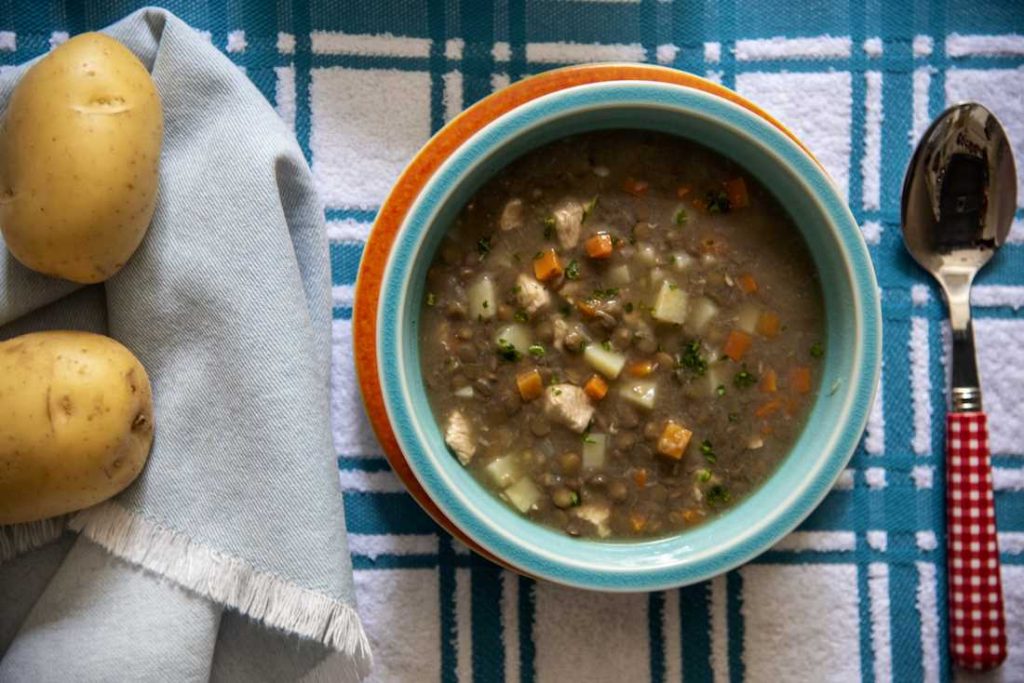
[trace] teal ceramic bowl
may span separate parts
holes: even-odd
[[[377,316],[376,352],[384,406],[396,440],[419,484],[444,516],[483,550],[526,574],[565,585],[605,591],[647,591],[691,584],[732,569],[768,549],[806,518],[827,494],[859,443],[877,386],[880,366],[880,304],[874,271],[861,233],[842,198],[817,162],[777,126],[752,111],[706,91],[670,84],[638,81],[615,81],[571,87],[533,99],[498,117],[459,145],[427,180],[402,221],[382,275]],[[643,541],[591,541],[571,538],[529,521],[481,487],[448,452],[426,397],[420,364],[437,361],[419,356],[418,323],[426,272],[447,228],[463,205],[482,184],[513,159],[554,139],[585,131],[615,128],[649,129],[693,139],[738,162],[770,189],[791,215],[811,251],[819,275],[826,307],[826,356],[821,388],[801,437],[773,475],[749,497],[711,521],[675,536]]]

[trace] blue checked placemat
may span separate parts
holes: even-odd
[[[1024,3],[969,0],[830,3],[814,0],[787,9],[769,0],[708,2],[485,0],[342,2],[178,2],[167,6],[229,54],[293,127],[318,179],[327,208],[334,277],[334,427],[361,610],[376,651],[376,681],[702,681],[945,680],[953,677],[945,652],[946,639],[942,467],[946,326],[938,294],[902,250],[898,225],[900,185],[912,145],[931,118],[955,100],[978,99],[1002,117],[1024,170]],[[754,562],[721,578],[677,591],[633,596],[582,594],[517,577],[473,556],[437,528],[405,493],[381,456],[361,409],[352,369],[350,324],[353,287],[362,247],[377,208],[400,169],[428,137],[463,107],[517,78],[560,65],[595,60],[651,61],[706,75],[754,99],[796,131],[831,171],[864,231],[882,286],[885,338],[882,390],[860,449],[835,490],[800,530]],[[981,277],[975,296],[980,361],[990,419],[1011,656],[996,680],[1024,681],[1024,296],[1024,212],[1019,212],[1010,243]],[[104,26],[137,7],[136,2],[0,4],[0,65],[36,57],[71,34]]]

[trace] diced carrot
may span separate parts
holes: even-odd
[[[559,276],[563,273],[563,268],[557,254],[553,248],[546,250],[534,259],[533,266],[536,279],[543,282],[553,279]]]
[[[586,317],[590,318],[596,315],[597,310],[592,301],[580,299],[576,303],[577,309]]]
[[[657,446],[658,453],[677,460],[681,459],[692,438],[692,432],[674,421],[668,420],[660,437]]]
[[[605,232],[601,232],[592,236],[585,241],[584,246],[587,254],[590,258],[597,259],[605,259],[611,256],[613,252],[613,242],[611,236]]]
[[[799,411],[801,406],[799,401],[794,398],[790,398],[786,403],[785,409],[786,413],[789,417],[794,417]]]
[[[649,188],[649,184],[645,181],[639,180],[632,178],[627,178],[623,184],[623,189],[627,192],[635,196],[644,196],[647,192]]]
[[[692,206],[697,209],[701,211],[706,211],[708,206],[707,202],[703,199],[698,197],[694,197],[691,201]]]
[[[763,312],[759,317],[756,326],[756,331],[763,336],[767,338],[774,338],[779,334],[781,326],[779,317],[775,314],[771,312]]]
[[[773,393],[777,391],[777,372],[773,369],[768,369],[762,374],[762,378],[759,389],[764,393]]]
[[[632,511],[629,516],[631,527],[634,532],[640,532],[646,527],[648,520],[647,515],[641,512]]]
[[[584,386],[584,391],[592,400],[602,400],[607,393],[608,386],[605,380],[597,374],[591,376]]]
[[[725,188],[731,208],[743,208],[749,206],[749,197],[744,178],[739,177],[725,181]]]
[[[757,282],[751,274],[743,274],[737,279],[737,283],[742,291],[748,294],[752,294],[758,292],[758,286]]]
[[[741,330],[732,330],[729,334],[723,349],[723,353],[735,362],[739,362],[743,357],[753,342],[752,336]]]
[[[797,366],[790,369],[789,376],[789,384],[791,388],[798,393],[805,394],[811,392],[811,373],[809,367],[803,366]]]
[[[677,197],[681,199],[685,197],[692,191],[691,187],[684,185],[678,187],[676,191]]]
[[[688,524],[694,524],[700,521],[704,516],[701,512],[695,509],[689,508],[691,509],[686,509],[683,513],[683,520]]]
[[[646,485],[648,476],[646,469],[641,468],[634,471],[633,476],[634,483],[637,487],[642,488]]]
[[[535,368],[530,371],[518,374],[516,380],[518,390],[523,400],[530,401],[540,397],[543,393],[543,380],[538,370]]]
[[[774,399],[763,404],[756,409],[754,413],[756,417],[761,418],[767,417],[778,411],[782,406],[782,401],[779,399]]]
[[[653,373],[656,367],[654,362],[648,360],[646,361],[637,361],[629,364],[626,369],[629,374],[634,377],[641,378],[646,377]]]

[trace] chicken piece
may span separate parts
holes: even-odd
[[[578,433],[582,433],[588,426],[595,410],[583,389],[571,384],[558,384],[550,387],[546,390],[545,397],[544,412],[551,419]]]
[[[609,536],[611,532],[608,522],[610,515],[610,507],[607,503],[594,502],[581,505],[573,509],[573,515],[596,526],[598,537],[603,538]]]
[[[553,319],[553,346],[560,352],[564,351],[564,341],[566,336],[570,331],[570,326],[563,318],[558,317]]]
[[[522,200],[517,198],[513,198],[507,202],[502,211],[499,221],[499,226],[502,231],[508,231],[522,227],[524,224],[524,206]]]
[[[584,208],[581,203],[573,199],[565,199],[554,209],[553,214],[558,241],[562,248],[569,249],[576,247],[579,241],[584,212]]]
[[[516,294],[519,305],[528,313],[532,315],[549,305],[551,300],[551,295],[543,285],[533,278],[524,273],[520,273],[516,282],[518,289]]]
[[[455,453],[460,463],[464,466],[469,464],[476,452],[476,444],[472,434],[472,429],[468,420],[459,410],[455,410],[449,415],[447,427],[445,433],[445,442]]]

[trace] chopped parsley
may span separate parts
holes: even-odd
[[[524,323],[529,321],[529,315],[524,310],[520,309],[515,311],[514,315],[514,319],[518,322]]]
[[[708,504],[714,507],[718,507],[727,503],[731,500],[731,496],[727,488],[719,484],[710,487],[705,494]]]
[[[426,305],[430,307],[434,307],[437,302],[436,296],[433,292],[429,292],[426,296]]]
[[[731,208],[731,204],[727,194],[724,190],[712,190],[707,192],[706,197],[707,209],[709,213],[728,213]]]
[[[728,421],[731,423],[738,423],[740,418],[740,414],[734,412],[728,414]]]
[[[498,355],[503,359],[510,362],[515,362],[521,358],[521,353],[509,342],[503,338],[497,340],[498,351]]]
[[[703,483],[708,482],[711,478],[712,474],[710,470],[705,468],[701,468],[696,471],[695,474],[698,481]]]
[[[701,356],[701,344],[699,340],[693,340],[686,345],[679,359],[680,366],[689,370],[700,376],[704,375],[707,369],[707,360]]]
[[[568,264],[565,270],[565,277],[569,280],[576,280],[580,278],[580,265],[577,260],[573,259]]]
[[[528,347],[528,353],[532,356],[539,358],[544,356],[546,352],[544,347],[539,344],[533,344]]]
[[[594,298],[607,301],[616,297],[619,293],[619,288],[608,288],[604,289],[594,289],[592,295]]]
[[[726,387],[723,385],[719,385],[716,389],[716,394],[720,397],[725,395],[726,393]]]
[[[824,348],[821,342],[816,342],[810,347],[809,351],[810,355],[814,358],[820,358],[824,356]]]
[[[583,212],[582,221],[586,221],[596,208],[598,201],[598,196],[594,196],[592,199],[583,206]]]
[[[717,456],[714,451],[713,444],[708,440],[706,439],[701,442],[700,449],[701,452],[705,458],[709,463],[715,463],[717,460]]]
[[[601,342],[601,346],[604,350],[609,351],[611,351],[612,347],[611,343],[609,340],[605,340]]]
[[[486,236],[481,238],[477,241],[477,249],[481,259],[483,259],[490,252],[492,248],[490,236]]]
[[[580,499],[579,494],[575,491],[570,491],[570,506],[575,507],[580,505]]]
[[[681,208],[677,210],[674,219],[674,221],[677,226],[681,226],[685,225],[688,221],[688,215],[685,209]]]
[[[757,383],[757,377],[752,373],[748,371],[745,365],[744,365],[741,370],[734,375],[733,384],[738,388],[749,388]]]

